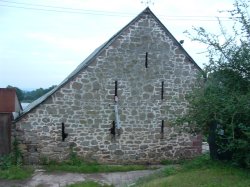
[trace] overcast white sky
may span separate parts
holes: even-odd
[[[146,8],[146,5],[141,3],[142,0],[55,0],[0,0],[0,87],[5,87],[8,85],[16,86],[22,89],[34,89],[42,87],[46,88],[52,85],[58,84],[69,74],[95,49],[106,41]],[[219,14],[217,10],[227,10],[232,8],[233,0],[154,0],[154,4],[150,4],[149,7],[153,12],[174,36],[178,40],[185,40],[183,46],[192,57],[200,66],[207,61],[204,54],[197,54],[205,50],[204,46],[189,40],[183,32],[186,30],[191,30],[192,26],[201,26],[213,32],[217,32],[218,24],[215,17],[219,15],[226,25],[231,23],[225,16],[228,15]]]

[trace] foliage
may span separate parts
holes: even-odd
[[[40,161],[41,165],[48,165],[49,164],[49,160],[47,156],[43,155],[40,156]]]
[[[70,165],[77,166],[82,164],[83,162],[85,165],[85,162],[77,156],[77,154],[74,150],[74,148],[71,144],[70,148],[69,161],[66,162]]]
[[[84,181],[86,182],[81,182],[69,185],[66,187],[113,187],[113,185],[103,185],[93,181]]]
[[[46,89],[41,88],[31,91],[27,92],[26,90],[24,93],[24,97],[23,102],[31,102],[37,99],[42,96],[56,87],[55,85],[53,86],[52,86]]]
[[[12,151],[10,154],[6,155],[0,157],[0,179],[23,179],[27,178],[31,176],[33,172],[33,169],[29,167],[23,167],[22,164],[22,155],[20,150],[18,146],[18,143],[16,139],[14,139],[12,147]]]
[[[162,172],[150,177],[144,178],[140,180],[133,186],[144,187],[149,187],[153,186],[164,187],[166,186],[177,187],[181,186],[184,187],[202,186],[207,187],[224,187],[229,186],[242,187],[249,186],[250,182],[249,175],[250,177],[250,172],[247,170],[240,169],[232,166],[227,163],[223,163],[209,159],[209,155],[203,155],[190,161],[187,161],[182,164],[178,166],[171,166],[173,167],[166,166],[166,168],[162,170]]]
[[[13,166],[13,162],[12,155],[8,154],[10,155],[5,155],[0,157],[0,170],[6,170],[12,166]]]
[[[6,170],[0,170],[0,179],[7,179],[11,180],[16,179],[24,179],[28,178],[32,175],[33,171],[33,168],[29,167],[22,167],[16,166],[12,166],[10,167]]]
[[[25,179],[31,176],[33,172],[33,168],[29,167],[25,167],[17,166],[11,165],[13,166],[8,167],[8,169],[2,170],[0,168],[0,179]]]
[[[170,167],[165,167],[162,171],[164,175],[165,176],[169,176],[177,173],[178,169],[178,167],[174,166],[168,166]]]
[[[85,173],[89,173],[108,172],[123,172],[137,170],[143,170],[147,169],[147,167],[143,165],[103,165],[96,162],[88,162],[78,157],[76,153],[72,149],[69,160],[68,160],[61,162],[49,161],[47,165],[44,166],[45,169],[50,172],[53,171],[65,171],[70,172]]]
[[[22,102],[26,102],[29,103],[37,99],[50,91],[56,87],[56,85],[54,85],[46,89],[41,88],[31,91],[26,91],[22,90],[17,87],[15,87],[8,85],[7,88],[14,88],[16,91],[18,99]]]
[[[13,142],[12,149],[11,153],[7,155],[1,156],[0,159],[0,169],[2,170],[6,170],[12,167],[12,166],[16,166],[18,167],[22,165],[22,155],[20,150],[18,146],[18,142],[16,138],[15,138]]]
[[[181,164],[186,160],[180,159],[176,160],[163,160],[159,163],[161,164],[164,165],[172,165],[177,164]]]
[[[44,167],[48,172],[57,171],[63,171],[81,173],[90,173],[109,172],[123,172],[137,170],[143,170],[147,169],[147,167],[142,165],[103,165],[96,163],[90,163],[82,161],[77,165],[72,165],[72,161],[63,161],[65,162],[57,163],[50,163]]]
[[[5,88],[11,88],[16,90],[16,93],[19,100],[22,101],[24,98],[24,94],[22,90],[17,87],[14,87],[9,85]]]
[[[22,163],[22,154],[20,149],[19,146],[18,142],[16,138],[14,138],[14,140],[12,144],[13,144],[12,152],[11,153],[13,161],[12,159],[12,161],[13,165],[20,166]]]
[[[221,31],[220,35],[211,34],[203,28],[194,28],[196,35],[195,37],[189,36],[194,40],[206,44],[209,59],[209,63],[205,68],[206,75],[204,85],[198,89],[189,97],[190,109],[187,115],[181,120],[188,122],[192,130],[201,131],[208,136],[213,124],[216,124],[216,134],[215,138],[219,153],[227,152],[231,154],[234,162],[238,165],[250,168],[250,83],[250,18],[248,14],[249,1],[243,0],[236,0],[232,11],[227,11],[235,22],[230,34],[226,32],[221,22],[219,21]]]

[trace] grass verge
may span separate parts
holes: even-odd
[[[13,166],[9,167],[8,169],[0,170],[0,179],[25,179],[31,177],[32,173],[33,173],[33,169],[30,167]]]
[[[250,171],[241,169],[240,168],[236,168],[228,164],[210,160],[207,155],[196,158],[191,161],[184,162],[183,164],[174,166],[167,166],[162,172],[152,176],[145,179],[140,180],[135,186],[142,187],[150,187],[152,186],[163,187],[167,186],[172,187],[192,187],[196,186],[209,187],[226,187],[230,186],[239,187],[245,187],[250,186]]]
[[[109,172],[122,172],[138,170],[143,170],[148,169],[147,166],[141,165],[104,165],[93,162],[94,163],[89,162],[81,161],[83,160],[79,160],[76,162],[66,161],[59,163],[52,162],[47,165],[44,166],[44,169],[49,172],[56,171],[74,172],[79,173],[90,173]]]
[[[93,181],[85,181],[83,182],[76,183],[74,184],[68,185],[65,187],[113,187],[113,185],[104,185],[106,184],[103,185]]]
[[[122,172],[138,170],[143,170],[148,169],[148,167],[144,165],[103,165],[96,162],[88,162],[79,157],[73,149],[73,147],[71,147],[70,156],[69,154],[69,159],[61,162],[52,161],[48,161],[48,159],[43,159],[44,163],[44,169],[49,172],[56,171],[74,172],[81,173],[90,173],[109,172]],[[157,168],[153,168],[151,169],[155,169]]]

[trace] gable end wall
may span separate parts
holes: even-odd
[[[37,163],[43,158],[62,160],[68,157],[71,145],[78,154],[86,159],[90,158],[105,163],[129,163],[133,162],[144,163],[154,163],[166,159],[174,159],[194,156],[201,152],[201,137],[188,134],[173,127],[170,122],[186,113],[188,104],[185,97],[195,86],[196,77],[199,72],[195,64],[191,63],[189,59],[164,31],[164,30],[150,14],[142,14],[141,18],[133,23],[116,38],[114,42],[105,49],[92,61],[88,67],[79,72],[77,76],[62,87],[40,105],[14,124],[15,131],[14,135],[18,137],[26,161],[30,163]],[[120,136],[116,135],[114,139],[110,133],[110,129],[115,118],[114,107],[115,81],[118,81],[118,109],[122,128]],[[65,131],[69,135],[62,143],[61,128],[62,121],[65,125]],[[164,98],[161,100],[162,82],[164,80]],[[145,58],[148,52],[148,68],[145,67]],[[161,133],[162,120],[164,120],[164,134]]]

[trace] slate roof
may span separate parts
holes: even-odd
[[[145,14],[150,14],[166,33],[183,52],[187,57],[190,61],[192,63],[200,70],[202,71],[201,69],[192,58],[185,50],[182,46],[161,22],[153,13],[148,7],[143,11],[130,22],[118,32],[114,35],[106,42],[99,47],[86,58],[82,63],[78,65],[76,69],[70,74],[57,86],[49,92],[34,101],[26,107],[20,115],[16,118],[15,122],[19,121],[23,116],[41,104],[64,85],[75,77],[79,72],[87,67],[101,52],[110,46],[113,42],[115,40],[119,37],[122,32],[135,22],[140,19],[141,16]]]

